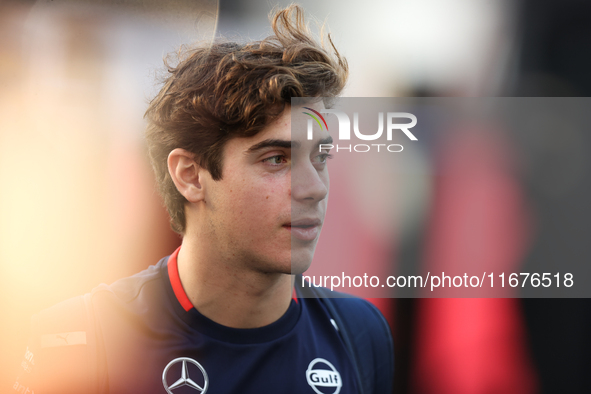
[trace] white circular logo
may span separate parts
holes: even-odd
[[[341,376],[334,366],[327,360],[320,358],[315,358],[309,365],[306,371],[307,382],[317,394],[338,394],[342,386]]]
[[[163,385],[168,394],[174,394],[172,390],[182,387],[189,387],[191,392],[205,394],[208,387],[208,377],[204,368],[196,361],[190,358],[185,357],[181,357],[173,360],[164,368],[162,376]],[[169,380],[173,383],[169,384],[167,376],[169,371],[172,368],[170,375],[176,375]],[[190,364],[195,366],[198,368],[189,368]],[[174,378],[178,376],[175,380]]]

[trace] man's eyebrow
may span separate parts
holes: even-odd
[[[250,147],[245,153],[250,153],[255,152],[262,149],[269,148],[281,148],[290,149],[292,148],[297,149],[301,147],[301,143],[297,141],[286,140],[276,139],[268,139],[260,142]],[[333,138],[329,136],[318,141],[315,145],[316,147],[323,144],[332,144]]]
[[[333,143],[333,139],[332,136],[329,136],[329,137],[319,140],[316,146],[319,146],[325,144],[331,144]]]
[[[299,142],[287,140],[275,139],[268,139],[260,142],[250,147],[247,151],[247,153],[251,153],[266,148],[282,148],[291,149],[292,147],[299,148],[301,144]]]

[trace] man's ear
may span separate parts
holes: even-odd
[[[203,172],[201,167],[194,159],[195,155],[188,151],[180,148],[176,148],[169,153],[167,161],[169,173],[178,191],[190,202],[197,202],[204,199],[204,189],[202,184],[203,180],[199,177]]]

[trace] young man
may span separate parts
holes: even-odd
[[[309,97],[306,107],[318,111],[324,108],[322,97],[334,97],[341,92],[347,77],[347,64],[335,49],[333,56],[310,37],[300,8],[293,6],[276,13],[272,21],[275,36],[250,44],[221,43],[187,52],[176,67],[169,67],[169,77],[147,111],[149,152],[173,228],[183,236],[181,248],[143,272],[42,311],[33,321],[33,343],[25,356],[23,379],[15,385],[15,390],[34,390],[41,394],[62,393],[250,393],[273,392],[300,393],[388,393],[391,389],[393,358],[391,339],[385,320],[371,304],[357,298],[335,298],[324,288],[294,288],[294,274],[302,274],[310,265],[326,211],[329,183],[326,163],[330,153],[318,148],[332,140],[326,129],[307,140],[304,123],[291,122],[291,112],[303,109],[290,107],[291,97]]]

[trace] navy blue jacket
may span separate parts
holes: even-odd
[[[17,391],[41,394],[94,393],[99,394],[140,393],[144,394],[229,393],[253,393],[268,392],[334,394],[388,394],[392,391],[393,365],[392,340],[387,323],[378,310],[367,301],[320,288],[302,286],[301,277],[296,278],[296,295],[284,316],[270,325],[255,329],[237,329],[221,326],[202,315],[189,304],[180,284],[175,258],[172,265],[165,257],[157,264],[131,277],[120,280],[109,286],[101,285],[88,294],[67,300],[41,312],[33,318],[32,337],[22,365],[24,370],[15,385]]]

